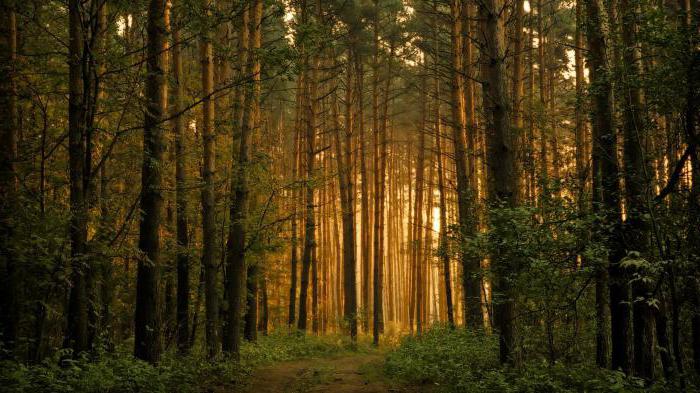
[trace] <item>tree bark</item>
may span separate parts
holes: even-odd
[[[474,104],[465,102],[464,79],[461,72],[463,68],[462,47],[467,46],[467,54],[471,59],[471,46],[469,42],[463,44],[463,20],[468,20],[464,14],[469,14],[469,6],[458,0],[452,0],[451,5],[452,29],[451,37],[453,58],[452,63],[452,81],[451,85],[452,103],[452,121],[454,152],[457,182],[458,216],[460,231],[460,235],[465,238],[474,234],[475,220],[473,204],[474,189],[470,177],[467,156],[469,149],[467,135],[467,120],[465,116],[469,111],[468,104]],[[481,308],[481,285],[480,280],[477,276],[480,269],[479,260],[462,252],[461,258],[462,270],[463,302],[464,326],[475,329],[483,329],[483,316]],[[473,100],[473,90],[466,93],[466,100]],[[475,133],[475,128],[469,123],[470,134]],[[467,25],[466,34],[470,31]]]
[[[637,14],[636,6],[627,0],[620,0],[620,7],[622,11],[622,39],[624,47],[622,57],[623,87],[624,91],[623,116],[626,212],[626,220],[624,224],[623,238],[627,253],[634,250],[650,260],[649,225],[646,218],[650,212],[647,206],[650,196],[650,182],[648,178],[644,152],[647,141],[647,135],[642,106],[642,94],[640,86],[640,54],[636,38]],[[634,374],[648,381],[654,380],[655,359],[654,354],[655,337],[654,326],[654,309],[649,303],[653,297],[653,287],[642,280],[636,280],[632,286],[633,306]],[[637,271],[643,278],[648,272],[642,267]]]
[[[223,349],[236,359],[240,357],[241,324],[244,311],[243,304],[246,294],[245,290],[246,276],[246,223],[248,212],[249,189],[247,172],[250,160],[250,153],[249,148],[251,131],[250,116],[251,109],[249,103],[252,98],[252,89],[245,84],[238,98],[240,117],[234,113],[233,146],[238,148],[238,155],[232,157],[231,182],[231,198],[229,203],[230,219],[226,256],[227,270],[228,315],[227,327],[229,331],[226,335],[228,339]],[[241,77],[245,76],[249,55],[249,29],[250,5],[246,5],[243,11],[241,27],[240,44]],[[237,128],[241,129],[237,141],[235,137]]]
[[[161,349],[158,291],[160,256],[160,228],[163,204],[162,189],[162,174],[164,143],[162,120],[165,111],[166,89],[165,73],[166,27],[166,2],[162,0],[151,0],[148,9],[147,36],[147,74],[145,91],[146,107],[144,126],[144,151],[142,173],[141,206],[142,212],[140,225],[139,248],[144,255],[138,261],[135,321],[135,357],[156,364],[160,359]]]
[[[480,4],[479,16],[483,24],[483,33],[482,54],[486,78],[483,88],[484,108],[486,112],[487,130],[486,140],[487,154],[486,158],[487,168],[488,197],[491,205],[509,208],[517,205],[517,190],[518,184],[515,168],[515,153],[517,149],[517,136],[511,128],[508,115],[508,105],[505,92],[505,61],[503,37],[503,15],[500,11],[503,5],[500,0],[488,0]],[[491,262],[495,269],[495,277],[493,281],[493,291],[503,297],[493,305],[495,325],[499,331],[500,362],[512,364],[517,364],[515,328],[515,301],[508,275],[512,274],[512,266],[498,255],[494,255]]]
[[[613,121],[611,76],[606,58],[608,39],[603,30],[603,14],[598,0],[585,0],[587,22],[586,33],[589,48],[590,82],[590,95],[592,102],[591,122],[593,133],[593,147],[594,171],[598,171],[599,175],[594,175],[594,201],[599,197],[601,202],[599,208],[605,218],[606,223],[613,226],[612,232],[602,235],[609,248],[608,266],[610,299],[612,357],[610,366],[614,369],[621,369],[625,372],[631,371],[631,350],[630,313],[629,304],[630,298],[626,280],[618,262],[624,257],[624,251],[620,245],[619,233],[621,224],[619,172],[617,161],[617,139]],[[601,287],[607,280],[603,265],[597,273],[596,294],[597,313],[599,324],[603,312],[600,308],[606,300]]]
[[[8,2],[3,2],[0,6],[0,256],[0,331],[2,347],[6,349],[8,355],[12,356],[17,343],[20,319],[19,278],[16,257],[12,242],[14,231],[13,217],[17,203],[18,181],[15,171],[15,163],[17,159],[17,140],[18,136],[16,71],[17,36],[16,15],[14,7]]]
[[[71,0],[68,5],[69,19],[69,131],[70,207],[71,214],[70,218],[71,264],[71,287],[69,296],[67,333],[65,345],[73,349],[76,354],[88,350],[88,309],[86,276],[88,275],[85,258],[87,237],[87,213],[85,179],[85,98],[83,88],[83,62],[84,33],[82,26],[82,15],[80,2],[76,0]]]
[[[180,20],[176,19],[173,24],[172,35],[173,89],[172,110],[174,135],[175,139],[176,179],[176,239],[178,248],[176,257],[177,279],[176,311],[177,315],[177,336],[178,350],[182,353],[187,353],[189,349],[189,308],[190,298],[189,241],[187,208],[188,202],[186,187],[187,182],[186,145],[184,118],[182,114],[183,102],[185,89],[181,48],[180,30],[179,26]]]

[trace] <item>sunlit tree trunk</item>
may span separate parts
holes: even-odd
[[[541,178],[546,189],[548,177],[548,153],[547,144],[548,140],[543,118],[540,114],[546,109],[546,93],[545,84],[546,70],[547,66],[545,56],[546,37],[543,26],[544,12],[542,5],[542,0],[537,0],[537,36],[538,40],[537,49],[538,62],[539,99],[540,105],[538,109],[538,119],[537,124],[539,129],[540,143],[539,161],[540,167],[539,175]]]
[[[466,115],[474,116],[467,105],[473,105],[473,89],[465,93],[464,86],[464,78],[460,70],[464,69],[462,47],[466,46],[467,63],[471,58],[471,46],[469,42],[463,44],[463,20],[469,20],[463,13],[469,13],[469,7],[458,0],[452,0],[451,5],[452,28],[451,32],[452,52],[452,80],[451,84],[452,104],[452,121],[454,152],[457,182],[458,217],[461,236],[468,236],[473,233],[474,225],[474,218],[473,200],[474,190],[469,168],[467,155],[470,147],[467,134],[467,126],[471,135],[476,131],[473,125],[474,118],[467,119]],[[479,270],[479,260],[463,254],[461,255],[464,317],[464,325],[470,328],[479,329],[483,328],[483,318],[481,307],[480,280],[476,276]],[[467,71],[467,78],[471,77],[471,66]],[[472,102],[465,102],[465,97]],[[470,33],[467,27],[466,34]],[[468,119],[472,121],[467,124]]]

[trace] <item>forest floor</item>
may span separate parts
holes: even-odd
[[[257,369],[251,377],[247,392],[252,393],[299,393],[308,392],[319,393],[323,392],[334,393],[373,393],[396,392],[407,393],[432,391],[428,386],[414,387],[399,385],[386,378],[382,373],[384,357],[381,353],[368,353],[344,354],[332,357],[314,358],[278,363]]]

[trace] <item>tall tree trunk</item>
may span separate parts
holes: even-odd
[[[297,207],[298,199],[298,192],[296,186],[292,191],[293,216],[291,220],[291,240],[290,251],[291,255],[290,278],[290,286],[288,312],[288,325],[291,329],[296,320],[295,310],[297,289],[298,253],[298,211]],[[301,116],[301,107],[297,111],[297,118],[295,128],[295,133],[294,168],[295,181],[299,178],[300,174],[301,141],[302,141],[300,128]],[[300,78],[297,84],[297,96],[296,101],[300,102],[302,98],[302,79]]]
[[[202,201],[202,261],[205,271],[205,330],[207,354],[209,358],[213,358],[219,354],[219,312],[217,286],[218,269],[216,255],[216,228],[214,187],[215,167],[215,134],[214,125],[215,117],[213,96],[214,88],[214,69],[213,46],[208,25],[204,27],[201,35],[200,54],[203,102],[202,111],[203,166],[202,171],[203,176]],[[202,0],[202,10],[205,15],[212,16],[212,0]]]
[[[314,173],[316,126],[316,99],[315,62],[312,66],[310,58],[305,57],[303,75],[305,79],[304,88],[306,98],[303,103],[305,107],[305,123],[302,127],[305,131],[306,153],[305,196],[305,223],[304,246],[302,254],[302,266],[300,291],[298,328],[306,331],[307,319],[307,303],[310,272],[314,257],[314,250],[316,246],[315,231],[315,214],[313,181]],[[306,5],[306,1],[302,1],[301,12],[302,23],[307,23],[308,11]],[[302,54],[307,55],[302,47]]]
[[[72,285],[70,291],[68,311],[68,325],[65,345],[73,349],[77,353],[88,350],[88,309],[86,276],[87,272],[83,258],[85,257],[87,237],[87,213],[85,181],[85,101],[83,81],[83,62],[84,32],[82,26],[82,14],[79,0],[71,0],[68,5],[69,19],[69,149],[70,185],[70,231],[72,267],[71,277]]]
[[[479,16],[483,24],[483,33],[482,54],[486,78],[483,88],[484,108],[486,112],[487,130],[486,141],[487,153],[486,160],[487,166],[488,198],[493,206],[515,207],[517,203],[517,192],[518,182],[515,170],[515,153],[517,149],[517,135],[512,131],[508,115],[508,106],[505,90],[505,60],[503,38],[503,15],[500,11],[504,4],[499,0],[488,0],[480,4]],[[500,359],[502,363],[516,363],[515,310],[515,303],[508,275],[512,273],[512,268],[508,261],[504,260],[498,255],[494,255],[491,262],[496,276],[493,280],[493,291],[500,294],[503,298],[494,304],[494,322],[499,331]]]
[[[421,270],[423,248],[422,243],[424,187],[425,157],[426,148],[425,146],[426,120],[428,115],[427,102],[428,93],[426,83],[426,78],[424,77],[421,83],[421,93],[423,98],[421,106],[421,118],[418,131],[419,132],[418,155],[416,163],[415,188],[413,210],[413,234],[412,238],[411,283],[413,287],[411,291],[412,303],[412,315],[415,322],[416,332],[417,336],[422,334],[423,324],[422,316],[423,312],[423,302],[422,269]],[[409,322],[413,325],[413,321]]]
[[[18,132],[16,76],[17,32],[15,9],[11,3],[3,1],[0,5],[0,327],[0,342],[8,355],[12,356],[17,343],[20,319],[19,278],[17,267],[16,255],[13,249],[12,240],[14,232],[13,216],[17,205],[18,180],[15,171],[15,162],[17,158],[17,144]]]
[[[603,30],[604,17],[598,0],[585,0],[587,22],[586,33],[589,48],[590,80],[590,94],[592,101],[592,110],[591,119],[593,135],[593,168],[599,173],[594,175],[594,201],[601,200],[599,208],[604,215],[606,224],[614,226],[609,235],[605,235],[609,250],[609,278],[612,356],[611,365],[612,369],[621,369],[626,372],[631,371],[631,344],[629,294],[627,283],[619,263],[625,254],[620,245],[619,233],[621,224],[619,170],[617,162],[617,139],[613,122],[611,77],[606,57],[608,39]],[[605,303],[606,299],[600,287],[607,281],[605,272],[600,270],[597,274],[596,293],[597,314],[600,323],[601,306]]]
[[[586,162],[587,153],[585,111],[585,83],[583,57],[584,44],[584,36],[581,30],[584,22],[583,0],[577,0],[576,5],[575,68],[576,82],[575,86],[576,92],[575,125],[576,169],[578,192],[577,200],[579,213],[583,214],[587,213],[586,184],[589,171]],[[596,365],[604,368],[609,366],[610,341],[609,332],[609,306],[607,292],[608,283],[607,278],[607,269],[598,265],[594,266],[595,278],[596,308]],[[598,169],[600,158],[597,154],[591,158],[593,190],[591,197],[597,207],[601,201],[594,190],[599,190],[600,174]]]
[[[357,122],[359,133],[357,138],[359,146],[359,161],[361,196],[362,196],[360,208],[361,212],[360,216],[361,220],[360,244],[361,258],[361,277],[362,289],[361,296],[362,328],[364,332],[369,332],[369,316],[371,269],[370,217],[369,206],[370,201],[369,194],[369,185],[370,181],[366,166],[367,157],[366,150],[364,115],[364,69],[361,55],[359,51],[354,56],[356,73],[355,74],[357,86],[356,90],[357,104]]]
[[[173,81],[174,87],[171,111],[175,139],[176,179],[176,239],[178,247],[176,259],[177,267],[177,293],[176,297],[177,329],[177,337],[178,349],[182,354],[189,351],[189,307],[190,300],[189,241],[187,209],[188,201],[186,187],[187,182],[186,159],[186,144],[184,118],[182,113],[185,88],[184,81],[179,23],[181,23],[180,19],[176,19],[172,25],[172,43]]]
[[[162,120],[165,111],[166,93],[165,64],[166,36],[166,0],[151,0],[149,4],[147,31],[147,74],[145,91],[146,103],[144,126],[144,151],[142,173],[141,206],[142,213],[140,225],[139,248],[144,255],[138,262],[135,320],[135,357],[153,363],[158,363],[161,352],[161,343],[158,292],[160,257],[160,227],[163,203],[162,190],[162,175],[164,144]]]
[[[523,81],[523,71],[522,60],[524,51],[523,36],[524,0],[517,0],[513,6],[514,29],[513,34],[513,61],[512,65],[513,69],[512,88],[512,109],[511,114],[514,129],[520,139],[523,134],[524,126],[522,111]],[[516,190],[519,200],[524,200],[526,193],[523,180],[522,162],[524,149],[521,148],[519,151],[515,151],[516,157],[516,172],[519,182]],[[522,141],[518,139],[518,146],[522,147]]]
[[[546,99],[545,78],[547,66],[545,56],[546,37],[543,26],[544,12],[542,5],[542,0],[537,0],[537,30],[538,44],[537,61],[538,65],[539,97],[540,105],[539,109],[540,113],[546,109]],[[547,134],[543,119],[544,117],[540,114],[537,122],[540,134],[540,176],[545,190],[548,186],[548,164]]]
[[[386,77],[384,110],[383,117],[380,123],[379,104],[379,13],[378,0],[374,1],[375,13],[373,23],[374,38],[373,59],[373,101],[372,105],[373,117],[373,123],[374,155],[373,159],[375,172],[374,183],[374,194],[373,273],[373,345],[379,345],[379,337],[383,329],[384,312],[383,308],[384,262],[384,198],[386,187],[385,179],[386,163],[386,108],[389,94],[388,90],[391,76],[391,67]],[[390,56],[393,55],[393,42],[392,47]],[[391,66],[391,56],[388,61]]]
[[[356,268],[354,192],[354,186],[352,180],[352,169],[353,165],[352,154],[352,131],[354,126],[353,107],[353,86],[352,63],[350,58],[346,66],[347,76],[346,90],[345,143],[340,142],[340,127],[337,123],[335,136],[339,186],[340,190],[343,231],[343,292],[344,296],[343,309],[343,314],[345,321],[348,325],[348,330],[352,340],[357,341],[357,299]],[[352,57],[352,49],[350,49],[348,57]],[[337,114],[337,101],[334,106]]]
[[[623,43],[622,64],[624,97],[623,110],[625,195],[626,217],[623,234],[625,248],[628,253],[633,250],[637,251],[644,257],[650,252],[648,223],[646,218],[649,214],[647,206],[650,195],[651,186],[645,161],[644,150],[647,141],[642,104],[642,93],[639,85],[640,55],[636,40],[637,19],[637,6],[626,0],[620,0],[620,7],[622,11],[622,39]],[[654,379],[655,360],[654,355],[654,309],[649,303],[653,297],[653,288],[643,280],[635,280],[632,290],[633,302],[634,371],[636,375],[649,381]],[[638,273],[643,276],[649,273],[642,268]]]
[[[248,212],[248,203],[249,195],[247,171],[250,160],[249,144],[251,138],[250,115],[251,109],[249,103],[252,98],[252,90],[245,84],[237,99],[237,104],[240,117],[234,113],[233,120],[234,124],[233,131],[233,153],[238,147],[238,155],[232,157],[231,182],[231,198],[229,203],[230,219],[226,256],[227,270],[227,280],[226,284],[229,303],[228,307],[227,336],[228,340],[223,348],[238,360],[240,353],[241,327],[244,299],[246,295],[245,287],[246,279],[246,223]],[[239,44],[241,72],[239,76],[244,77],[248,64],[250,43],[249,32],[250,5],[246,5],[243,11]],[[241,130],[237,141],[235,137],[237,129]]]
[[[439,207],[440,214],[439,218],[440,222],[440,227],[438,253],[442,263],[444,285],[445,287],[445,298],[446,312],[448,324],[451,328],[455,328],[454,312],[454,308],[452,300],[452,284],[448,233],[447,222],[447,208],[445,178],[442,147],[442,133],[440,109],[439,101],[440,97],[439,79],[436,77],[436,90],[435,95],[437,99],[435,139],[437,166],[438,173]]]
[[[261,92],[261,88],[260,84],[261,78],[261,68],[260,57],[257,51],[261,48],[262,30],[262,22],[263,4],[262,0],[254,0],[252,7],[253,12],[252,19],[251,53],[252,93],[250,104],[249,126],[251,134],[259,130],[261,122],[260,106]],[[258,296],[260,273],[260,267],[255,263],[247,264],[246,294],[247,308],[244,330],[244,337],[249,341],[256,341],[257,337],[258,300]]]
[[[687,50],[685,58],[686,84],[684,116],[683,126],[686,142],[691,153],[690,158],[692,172],[691,185],[687,206],[689,221],[689,228],[687,236],[689,251],[695,260],[700,262],[700,245],[697,240],[700,236],[700,159],[697,146],[700,136],[697,129],[700,118],[700,105],[699,82],[697,76],[700,69],[700,51],[697,47],[698,37],[698,26],[700,26],[700,16],[698,12],[698,6],[689,0],[681,1],[683,12],[681,16],[682,31],[686,38],[685,42]],[[691,324],[691,332],[693,351],[694,368],[696,373],[700,373],[700,287],[698,283],[697,272],[691,280],[692,298],[693,306]],[[677,360],[681,362],[681,353],[676,353]],[[700,271],[696,261],[695,271]]]
[[[466,237],[472,235],[475,227],[473,209],[474,193],[473,184],[470,179],[467,156],[469,149],[467,136],[467,122],[466,115],[469,110],[468,105],[474,102],[465,103],[464,79],[461,71],[464,67],[462,55],[463,44],[468,47],[466,51],[469,58],[465,61],[470,62],[471,54],[471,43],[463,43],[463,21],[468,20],[463,13],[469,13],[468,5],[463,5],[461,0],[451,0],[452,31],[451,35],[452,45],[452,81],[451,85],[452,101],[452,122],[455,164],[456,168],[459,228],[461,237]],[[477,276],[480,268],[479,259],[461,253],[464,320],[464,326],[480,330],[483,326],[483,318],[481,300],[481,289],[480,280]],[[473,90],[466,93],[467,100],[473,100]],[[474,124],[469,124],[470,134],[475,132]]]

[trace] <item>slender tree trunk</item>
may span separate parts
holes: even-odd
[[[76,354],[88,350],[88,310],[86,277],[88,273],[83,260],[86,252],[87,232],[87,214],[85,180],[85,99],[83,87],[83,63],[84,32],[82,26],[82,15],[80,2],[76,0],[71,0],[68,5],[69,19],[69,132],[70,204],[70,231],[72,267],[71,279],[72,283],[70,291],[68,310],[68,325],[65,345],[73,349]]]
[[[422,277],[423,245],[422,241],[423,217],[424,180],[425,164],[426,141],[425,140],[427,112],[427,91],[426,78],[424,77],[421,83],[421,92],[423,99],[421,106],[421,119],[418,132],[419,132],[418,155],[416,163],[416,174],[413,211],[412,262],[411,260],[412,276],[411,280],[413,287],[411,295],[413,299],[413,317],[415,320],[416,334],[421,336],[423,327],[423,294]]]
[[[523,134],[524,126],[522,111],[523,81],[523,71],[522,60],[524,51],[523,36],[524,0],[517,0],[513,6],[513,17],[514,21],[513,32],[513,61],[512,65],[513,69],[512,88],[512,107],[511,116],[514,129],[520,139]],[[517,191],[519,200],[525,200],[526,193],[523,180],[522,161],[524,156],[522,148],[518,151],[514,152],[516,155],[515,166],[516,164],[516,173],[519,180]],[[522,140],[518,140],[518,146],[522,147]]]
[[[261,97],[261,64],[258,52],[261,46],[262,34],[262,22],[263,4],[262,0],[255,0],[252,5],[253,14],[252,16],[251,57],[250,57],[252,80],[252,94],[250,102],[250,112],[248,120],[250,133],[259,132],[261,123],[260,103]],[[260,267],[255,263],[247,263],[246,293],[247,309],[245,320],[244,331],[244,337],[249,341],[253,342],[257,340],[257,321],[259,312],[258,307],[258,295],[260,275]]]
[[[354,190],[352,179],[353,162],[352,157],[352,131],[354,126],[353,107],[353,86],[352,64],[350,60],[346,66],[347,74],[346,92],[345,143],[341,144],[340,133],[340,126],[336,123],[335,129],[337,162],[338,166],[338,177],[340,193],[343,229],[343,291],[344,295],[343,314],[351,339],[356,342],[357,334],[357,297],[355,245]],[[352,48],[347,56],[352,58]]]
[[[442,138],[439,102],[436,110],[436,122],[435,139],[438,176],[438,187],[440,194],[439,198],[440,222],[440,227],[438,253],[442,263],[444,284],[445,288],[446,312],[448,323],[451,328],[455,328],[454,312],[454,308],[452,300],[452,284],[449,245],[448,239],[446,191],[445,182],[445,175],[443,165]],[[436,80],[436,96],[439,101],[439,80]]]
[[[361,211],[361,223],[360,244],[362,273],[361,277],[362,289],[361,296],[362,328],[364,332],[369,332],[369,317],[371,270],[371,263],[370,256],[371,252],[370,231],[369,185],[370,181],[366,166],[367,157],[366,150],[364,119],[364,71],[362,57],[356,52],[354,57],[356,70],[355,74],[357,86],[356,91],[358,116],[357,116],[359,152],[360,185],[362,198],[360,207]]]
[[[543,26],[544,12],[542,5],[542,0],[537,0],[537,19],[538,55],[539,89],[540,113],[546,109],[546,99],[545,78],[547,65],[545,61],[545,55],[546,37]],[[546,127],[544,125],[543,116],[540,114],[537,122],[540,133],[540,176],[542,180],[544,188],[548,187],[547,183],[548,179],[548,163],[547,156],[548,156]]]
[[[147,74],[145,91],[146,107],[144,125],[144,150],[142,174],[141,205],[142,212],[140,225],[139,248],[144,256],[138,261],[135,321],[135,357],[156,364],[160,359],[161,348],[158,291],[160,256],[160,228],[163,202],[162,189],[162,175],[164,144],[164,138],[162,126],[162,119],[165,112],[166,92],[165,66],[166,34],[166,2],[162,0],[150,0],[148,14],[146,55]]]
[[[469,149],[467,135],[467,120],[465,116],[470,109],[466,106],[474,104],[465,102],[464,80],[461,71],[464,67],[462,55],[463,39],[463,20],[468,19],[462,14],[469,12],[468,5],[463,5],[461,0],[451,0],[452,31],[451,35],[453,56],[452,63],[452,122],[455,164],[456,168],[458,209],[458,217],[461,237],[472,235],[474,229],[473,198],[474,191],[473,184],[470,179],[467,156]],[[478,259],[461,254],[463,295],[464,325],[470,328],[479,329],[483,328],[483,316],[481,308],[481,289],[480,280],[477,275],[480,268]],[[470,63],[471,53],[471,43],[465,43],[468,47],[466,51]],[[467,100],[473,100],[473,90],[466,93]],[[470,122],[470,135],[476,131]]]
[[[190,302],[189,241],[187,208],[188,202],[186,187],[187,181],[186,146],[184,118],[181,113],[183,108],[184,90],[185,92],[179,24],[181,20],[177,19],[173,22],[172,38],[173,46],[172,50],[173,72],[172,78],[174,86],[172,105],[173,127],[175,136],[176,182],[176,239],[178,247],[176,259],[177,267],[177,336],[178,350],[182,353],[187,353],[189,349],[189,314]]]
[[[217,286],[218,271],[215,253],[216,249],[216,227],[214,185],[215,169],[215,136],[214,123],[215,111],[213,95],[214,87],[214,69],[213,46],[208,26],[204,26],[201,37],[200,52],[203,103],[202,110],[203,165],[202,170],[203,177],[202,200],[202,261],[205,271],[205,331],[207,352],[209,359],[217,356],[219,352],[219,312]],[[212,16],[212,5],[211,0],[203,0],[202,9],[205,15]]]
[[[298,254],[298,215],[297,205],[298,199],[296,186],[292,192],[293,216],[291,222],[291,246],[290,289],[289,296],[288,325],[291,329],[296,320],[295,310],[297,286]],[[301,118],[300,109],[298,109],[295,131],[294,169],[295,179],[299,179],[300,173],[301,138],[300,125]],[[302,98],[302,79],[300,78],[297,85],[298,94],[297,95],[297,102],[300,102]]]

